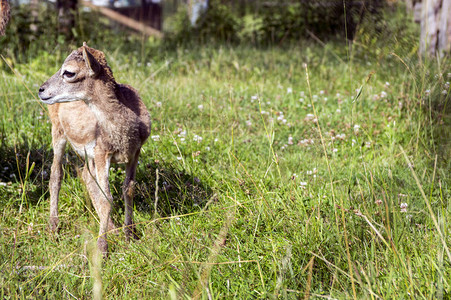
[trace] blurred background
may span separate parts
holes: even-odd
[[[160,51],[162,46],[165,50],[174,49],[178,46],[197,45],[216,43],[247,44],[258,46],[316,43],[324,43],[331,40],[352,41],[362,44],[367,51],[384,52],[384,46],[395,47],[409,53],[449,53],[451,38],[451,5],[449,0],[422,1],[418,0],[363,0],[359,1],[329,0],[302,1],[240,0],[101,0],[84,1],[70,0],[45,1],[31,0],[11,0],[11,19],[5,35],[0,40],[0,46],[13,63],[27,60],[41,50],[72,48],[80,45],[84,41],[96,46],[114,43],[126,50],[138,49],[142,60]]]

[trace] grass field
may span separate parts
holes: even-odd
[[[61,229],[56,237],[48,232],[48,181],[52,156],[50,126],[46,110],[36,99],[38,86],[59,68],[67,52],[39,56],[26,65],[15,65],[16,74],[4,70],[0,75],[0,298],[89,299],[101,291],[106,299],[272,298],[295,299],[306,297],[340,299],[450,299],[451,291],[450,125],[449,104],[451,69],[450,59],[422,61],[415,57],[398,55],[368,55],[356,44],[347,51],[345,44],[333,43],[323,46],[305,44],[285,48],[217,47],[181,49],[148,61],[139,61],[139,55],[127,55],[119,50],[90,45],[105,52],[117,80],[136,87],[151,113],[153,121],[152,136],[143,148],[138,169],[135,202],[135,219],[140,240],[127,243],[123,234],[109,236],[111,253],[101,266],[93,246],[98,230],[98,221],[85,190],[76,174],[83,160],[68,151],[60,202]],[[123,220],[123,204],[120,200],[120,189],[124,173],[119,167],[111,170],[112,191],[116,201],[112,215],[117,225]]]

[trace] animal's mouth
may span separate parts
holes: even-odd
[[[54,97],[45,97],[41,95],[39,95],[40,100],[44,103],[47,104],[54,104],[54,101],[51,99]]]

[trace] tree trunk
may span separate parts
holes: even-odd
[[[72,29],[75,25],[75,16],[77,8],[77,0],[57,0],[56,4],[58,15],[58,29],[60,33],[64,35],[67,39],[71,39],[73,36]]]
[[[438,52],[441,56],[446,52],[450,53],[451,47],[451,0],[423,0],[421,14],[421,27],[420,50],[422,54],[434,55]]]
[[[0,36],[4,34],[4,31],[7,24],[9,20],[10,14],[10,9],[9,4],[7,0],[0,0]]]

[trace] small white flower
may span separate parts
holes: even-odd
[[[337,113],[341,113],[341,109],[338,108],[336,111]]]
[[[197,135],[194,135],[193,138],[193,140],[197,142],[201,142],[203,139],[203,138]]]
[[[156,105],[157,107],[161,108],[162,106],[162,102],[157,102]]]
[[[182,160],[182,157],[180,156],[175,157],[178,159],[176,160]]]
[[[151,136],[152,140],[157,141],[161,140],[160,139],[160,136],[158,135],[153,135]]]
[[[251,125],[252,127],[252,123],[251,120],[247,120],[246,123],[246,125],[250,127]]]
[[[322,95],[324,95],[325,91],[324,93],[324,90],[320,90],[319,94]]]
[[[7,183],[3,182],[0,182],[0,186],[7,186]]]
[[[287,88],[287,93],[290,94],[293,92],[292,88],[290,87]]]
[[[252,97],[251,95],[251,100],[253,100],[253,101],[258,99],[258,95],[253,95]]]
[[[346,136],[343,132],[343,134],[339,134],[337,135],[337,139],[343,140],[347,137]]]
[[[334,153],[338,152],[338,150],[339,149],[335,148],[333,150]]]
[[[197,106],[199,107],[198,108],[199,110],[203,110],[204,106],[201,104]]]
[[[294,137],[290,136],[288,138],[288,143],[289,145],[293,145],[293,138]]]
[[[305,95],[304,91],[300,91],[300,95],[301,97],[305,97]]]
[[[385,86],[384,84],[385,88],[387,88],[391,85],[390,84],[389,82],[385,82]]]
[[[442,93],[442,95],[446,95],[447,94],[447,90],[443,90]]]
[[[207,150],[205,151],[210,151],[211,150],[209,146],[208,145],[205,149]]]
[[[307,182],[300,182],[300,188],[305,188],[307,186]]]
[[[429,90],[431,89],[427,89],[426,91],[425,89],[425,95],[428,96],[429,96],[431,91]]]
[[[400,206],[401,212],[406,213],[407,211],[408,204],[406,203],[401,203]]]
[[[299,102],[304,103],[305,99],[304,98],[300,98],[299,101]]]
[[[380,95],[381,98],[385,98],[387,95],[388,94],[384,91],[382,91]]]

